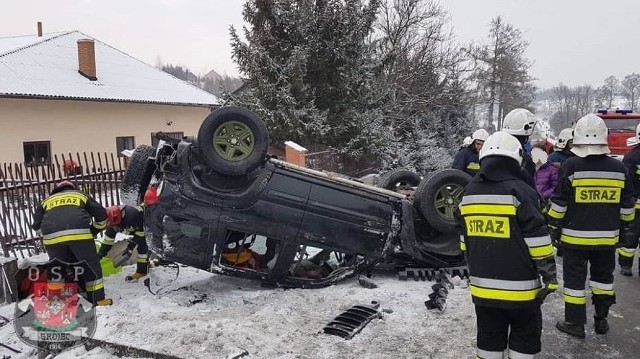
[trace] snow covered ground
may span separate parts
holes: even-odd
[[[94,338],[181,358],[284,358],[288,359],[317,358],[473,358],[475,353],[475,314],[468,290],[459,285],[449,293],[445,313],[427,310],[424,303],[431,291],[432,282],[398,280],[395,272],[373,272],[373,280],[380,286],[375,289],[362,288],[354,278],[324,289],[273,289],[261,287],[261,282],[217,275],[182,265],[176,280],[177,269],[168,267],[155,268],[151,272],[151,289],[159,295],[152,295],[142,283],[125,283],[124,277],[135,270],[130,264],[119,274],[105,278],[107,295],[115,300],[114,306],[98,308],[98,328]],[[591,321],[587,327],[587,340],[577,340],[558,332],[554,327],[555,320],[562,318],[564,306],[560,294],[552,294],[543,305],[543,327],[541,359],[630,358],[640,350],[637,301],[640,294],[637,277],[616,277],[618,303],[611,311],[612,332],[606,336],[595,335]],[[319,332],[333,318],[356,304],[368,304],[373,300],[381,302],[381,309],[387,310],[382,319],[375,319],[350,341]],[[37,351],[19,341],[11,324],[0,327],[0,342],[23,352],[18,355],[0,346],[0,354],[14,359],[35,358]],[[55,357],[61,359],[81,358],[110,359],[117,358],[101,347],[88,351],[81,347],[67,351]],[[0,315],[12,318],[14,308],[13,304],[0,307]],[[562,278],[560,257],[558,259],[559,278]],[[588,305],[588,319],[594,314]]]
[[[106,278],[107,295],[115,300],[114,306],[98,308],[98,327],[95,338],[181,358],[296,358],[473,358],[475,353],[475,314],[468,290],[459,285],[449,293],[447,311],[427,310],[424,303],[431,291],[432,282],[398,280],[395,272],[374,272],[373,279],[380,287],[373,289],[362,288],[354,278],[324,289],[264,289],[259,282],[218,275],[182,266],[176,280],[176,268],[164,267],[153,269],[150,275],[151,289],[159,295],[152,295],[142,283],[126,283],[123,278],[135,269],[130,264],[119,274]],[[563,318],[563,302],[559,293],[552,294],[543,305],[543,327],[541,359],[630,358],[640,349],[637,302],[640,291],[637,277],[616,277],[619,303],[611,310],[612,332],[606,336],[595,335],[591,322],[587,327],[587,340],[577,340],[560,333],[554,327],[555,320]],[[369,304],[372,300],[379,301],[382,309],[387,310],[382,319],[375,319],[351,340],[319,333],[327,323],[342,312],[357,304]],[[0,327],[0,342],[23,352],[18,355],[0,346],[0,354],[15,359],[34,358],[38,352],[19,341],[11,324]],[[60,359],[82,358],[111,359],[116,357],[101,347],[88,351],[81,347],[64,352],[56,357]],[[12,318],[14,308],[13,304],[0,307],[0,315]],[[561,279],[561,259],[558,258],[559,274]],[[588,319],[594,314],[588,305]]]
[[[417,281],[399,281],[395,273],[375,272],[373,278],[380,286],[375,289],[362,288],[355,278],[324,289],[263,289],[259,282],[217,275],[183,266],[176,281],[176,269],[164,267],[152,270],[151,290],[160,290],[159,296],[152,295],[142,283],[125,283],[124,276],[133,271],[133,266],[127,266],[121,274],[106,278],[107,295],[115,300],[113,307],[98,307],[98,328],[95,338],[183,358],[231,358],[247,351],[245,358],[468,358],[474,357],[475,339],[475,315],[467,289],[457,287],[449,293],[447,310],[441,314],[436,310],[427,310],[424,304],[433,283]],[[325,325],[343,311],[357,304],[368,304],[373,300],[380,301],[382,309],[389,309],[392,313],[384,313],[383,319],[375,319],[351,340],[319,333]],[[0,328],[0,342],[21,350],[23,354],[14,354],[0,347],[0,353],[10,355],[12,359],[34,357],[35,351],[21,342],[16,336],[11,325]],[[81,347],[60,354],[57,358],[115,358],[102,349],[97,348],[89,352]],[[13,314],[13,305],[0,307],[0,314],[10,318]]]

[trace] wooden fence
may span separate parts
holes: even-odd
[[[357,178],[371,173],[375,173],[377,168],[380,166],[379,160],[375,158],[366,158],[356,159],[332,149],[326,149],[305,154],[305,163],[307,168],[332,172],[346,175],[352,177]]]
[[[25,258],[43,252],[41,240],[31,228],[34,212],[39,203],[47,197],[53,187],[61,180],[69,180],[75,183],[80,190],[93,197],[106,207],[120,203],[119,191],[121,178],[126,167],[126,158],[120,157],[112,153],[86,153],[81,153],[53,156],[51,163],[40,165],[28,165],[24,163],[6,163],[0,164],[0,242],[4,256],[11,256]]]

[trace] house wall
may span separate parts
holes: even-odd
[[[0,144],[0,162],[24,162],[23,142],[40,141],[51,141],[51,155],[94,151],[116,153],[116,137],[125,136],[135,136],[135,146],[142,144],[151,144],[151,132],[183,132],[187,136],[196,136],[200,125],[206,116],[211,112],[210,108],[179,106],[105,102],[22,99],[14,99],[0,98],[0,133],[2,137]]]

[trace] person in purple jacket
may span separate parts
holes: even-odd
[[[557,184],[558,169],[551,160],[549,160],[539,167],[534,176],[537,193],[544,199],[547,203],[554,192]]]

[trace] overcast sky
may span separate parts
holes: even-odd
[[[42,21],[45,32],[78,30],[151,64],[155,64],[158,58],[167,63],[186,65],[196,73],[204,73],[211,69],[237,76],[237,70],[230,57],[229,25],[242,26],[242,0],[0,0],[0,37],[30,34],[35,34],[37,21]],[[570,85],[591,84],[599,86],[608,75],[620,77],[633,72],[640,73],[640,32],[636,23],[640,8],[639,0],[441,0],[442,4],[450,10],[454,29],[460,41],[483,41],[486,37],[488,24],[493,17],[501,15],[510,23],[522,30],[530,44],[527,54],[533,62],[532,75],[538,78],[537,84],[542,87],[550,87],[562,82]]]

